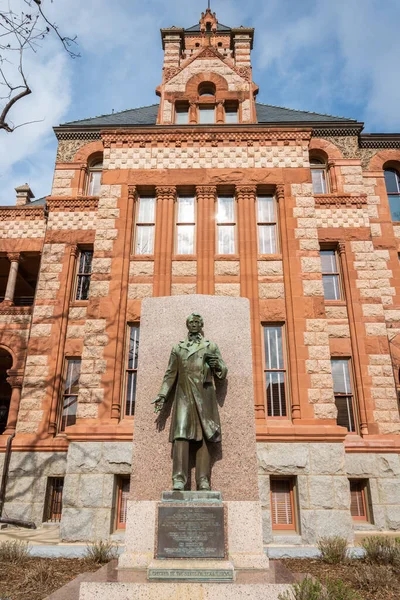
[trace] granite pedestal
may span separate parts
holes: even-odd
[[[241,569],[256,572],[267,572],[269,563],[263,549],[261,506],[258,489],[249,303],[248,299],[196,295],[145,299],[142,304],[140,344],[136,401],[130,500],[128,501],[125,551],[119,560],[119,571],[147,572],[148,586],[161,586],[154,597],[215,598],[217,584],[228,588],[217,597],[232,598],[241,597],[233,583],[210,583],[214,581],[233,581]],[[222,430],[222,443],[210,444],[212,467],[211,487],[215,491],[209,495],[195,493],[178,495],[164,492],[171,488],[171,445],[168,438],[169,419],[154,415],[152,402],[158,394],[172,346],[187,336],[186,317],[193,312],[199,312],[204,318],[204,336],[218,345],[228,369],[227,381],[216,386]],[[163,545],[171,555],[170,559],[160,552],[159,520],[160,510],[179,505],[186,509],[220,507],[223,512],[224,528],[224,550],[219,546],[215,555],[207,550],[201,558],[196,548],[196,539],[201,540],[202,535],[193,538],[185,557],[176,557],[173,545]],[[153,597],[140,594],[139,587],[135,592],[137,596],[120,586],[119,592],[107,589],[107,598]],[[82,600],[103,598],[86,584],[81,596]],[[195,482],[193,470],[187,487],[194,492]],[[187,596],[175,586],[193,586]],[[278,594],[268,595],[266,588],[259,598],[278,598]],[[220,531],[220,523],[215,512],[215,532]],[[176,584],[153,581],[161,579],[178,580]],[[213,545],[208,537],[203,548],[211,549]],[[202,583],[178,583],[183,578],[186,582],[197,580]],[[197,589],[203,589],[203,595],[198,595]]]

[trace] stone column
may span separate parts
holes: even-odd
[[[256,419],[265,419],[266,415],[262,373],[261,369],[262,361],[262,355],[258,277],[258,267],[257,260],[258,256],[256,214],[256,201],[257,193],[256,186],[236,185],[236,195],[238,206],[238,230],[240,265],[240,280],[241,296],[250,299],[251,321],[251,332],[253,352],[253,372],[255,399]]]
[[[194,101],[190,101],[189,104],[189,124],[197,124],[197,103]]]
[[[224,100],[218,100],[216,104],[217,104],[216,109],[216,123],[219,124],[224,124],[225,122],[224,104]]]
[[[215,288],[215,276],[214,271],[215,249],[215,210],[216,186],[196,186],[196,195],[198,207],[197,240],[198,267],[197,270],[197,293],[202,294],[214,295]]]
[[[154,279],[153,296],[169,296],[171,293],[171,280],[173,245],[174,235],[174,204],[176,197],[176,188],[173,186],[156,186],[156,193],[157,200],[156,217],[155,245],[154,258]]]
[[[23,381],[23,376],[17,371],[12,370],[8,370],[7,373],[8,374],[7,381],[11,387],[12,391],[8,416],[7,425],[3,435],[10,435],[14,433],[16,429],[17,422],[20,403],[21,397],[21,393]]]
[[[337,180],[335,162],[333,161],[329,161],[328,164],[328,171],[330,183],[330,192],[335,193],[337,193],[338,189],[337,188]]]
[[[343,271],[343,281],[348,311],[349,321],[350,337],[357,394],[357,398],[359,407],[360,427],[360,431],[361,435],[369,435],[368,425],[367,410],[364,392],[360,361],[360,355],[358,339],[363,339],[363,331],[357,331],[357,321],[354,313],[353,300],[350,283],[349,272],[346,250],[346,242],[339,242],[338,247],[341,264]]]
[[[10,268],[5,295],[3,303],[9,305],[14,305],[14,299],[16,283],[18,272],[18,266],[21,260],[21,256],[20,253],[8,253],[7,256],[10,262]]]
[[[282,258],[285,286],[288,286],[285,290],[285,303],[287,316],[288,342],[288,355],[290,367],[291,381],[291,415],[293,420],[301,418],[301,412],[299,388],[297,358],[297,351],[295,339],[295,323],[293,301],[293,295],[291,287],[291,274],[290,255],[284,198],[285,194],[284,185],[278,185],[276,188],[276,197],[278,205],[278,214],[282,245]]]

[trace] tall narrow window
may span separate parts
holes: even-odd
[[[226,103],[225,104],[225,122],[228,124],[236,124],[239,122],[238,113],[238,108],[237,104],[228,102]]]
[[[77,407],[79,388],[79,382],[81,366],[81,358],[72,358],[70,359],[66,359],[65,370],[64,385],[62,397],[62,409],[60,425],[60,431],[65,431],[66,427],[76,424]]]
[[[351,503],[351,514],[354,520],[364,521],[368,521],[367,494],[367,481],[363,480],[359,480],[349,480],[350,487]]]
[[[62,505],[64,481],[64,478],[60,477],[51,477],[48,478],[44,516],[43,521],[48,523],[51,522],[60,522],[62,514]]]
[[[117,510],[116,529],[125,529],[126,525],[127,515],[127,505],[129,497],[130,489],[130,478],[128,477],[122,476],[118,478],[117,489]]]
[[[76,289],[75,300],[88,300],[92,269],[93,251],[91,250],[81,250],[79,254],[78,261],[78,266],[76,280]]]
[[[186,104],[177,104],[175,108],[175,123],[178,124],[188,124],[189,122],[189,106]]]
[[[339,265],[337,253],[335,250],[321,250],[320,253],[322,268],[322,276],[324,291],[324,298],[327,300],[338,300],[342,299],[341,282]]]
[[[271,504],[272,528],[276,530],[295,530],[296,526],[295,519],[294,496],[294,483],[293,478],[271,478],[270,484],[271,486]]]
[[[199,106],[199,123],[202,124],[214,124],[215,122],[215,106],[209,105],[203,105]]]
[[[141,197],[138,204],[136,226],[135,254],[140,255],[150,255],[154,253],[155,212],[156,201],[154,197]]]
[[[217,208],[217,249],[218,254],[235,254],[236,250],[236,226],[235,205],[235,201],[233,197],[224,196],[218,197]]]
[[[103,167],[103,160],[96,160],[89,165],[88,170],[88,177],[87,192],[88,196],[99,196],[101,188],[101,179]]]
[[[325,194],[328,192],[327,177],[327,171],[326,164],[322,160],[315,158],[310,158],[310,163],[312,179],[313,189],[313,194]]]
[[[349,432],[356,432],[354,413],[354,399],[352,390],[352,386],[348,359],[332,359],[331,362],[334,387],[335,403],[338,411],[337,420],[337,424],[340,426],[346,427]]]
[[[129,325],[128,330],[127,357],[125,392],[126,397],[125,400],[125,416],[133,416],[135,409],[136,390],[137,382],[138,353],[139,349],[139,336],[140,330],[138,325]]]
[[[277,252],[277,232],[276,205],[275,198],[271,196],[257,196],[257,218],[258,232],[259,254],[273,254]]]
[[[191,196],[179,196],[177,200],[177,212],[176,235],[176,254],[183,255],[191,255],[195,253],[195,198]]]
[[[400,177],[397,171],[393,169],[385,169],[384,173],[385,177],[386,191],[387,191],[391,214],[392,221],[400,222]]]
[[[286,370],[283,343],[283,327],[269,325],[263,327],[264,331],[264,348],[265,366],[264,370],[265,378],[267,402],[267,413],[269,417],[287,417],[286,386]]]

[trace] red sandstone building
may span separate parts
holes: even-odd
[[[142,298],[196,293],[247,297],[251,305],[254,382],[254,401],[266,545],[313,545],[319,535],[342,533],[351,539],[357,530],[400,530],[400,423],[398,397],[400,345],[400,135],[364,133],[359,121],[259,104],[251,66],[254,29],[225,27],[208,9],[195,27],[162,29],[164,63],[157,105],[65,124],[54,129],[59,142],[52,195],[34,202],[28,185],[17,188],[17,206],[0,208],[0,431],[0,468],[8,436],[16,431],[5,508],[6,516],[34,520],[37,524],[60,521],[63,540],[87,540],[107,536],[124,527],[134,421],[137,355],[140,350],[140,315]]]

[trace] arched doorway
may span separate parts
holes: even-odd
[[[12,368],[13,359],[9,352],[7,352],[4,348],[0,348],[0,435],[3,434],[6,428],[12,390],[10,385],[7,380],[8,375],[7,371]]]

